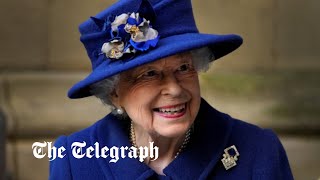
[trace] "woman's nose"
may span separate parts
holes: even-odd
[[[170,74],[169,76],[168,74],[163,77],[163,87],[161,91],[162,94],[165,95],[171,96],[173,97],[180,96],[182,92],[182,88],[180,83],[178,79],[173,75],[175,74]]]

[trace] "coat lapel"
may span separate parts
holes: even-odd
[[[94,131],[94,135],[92,139],[92,143],[98,142],[102,146],[106,146],[110,148],[114,146],[119,147],[124,146],[131,147],[131,143],[129,141],[127,125],[126,121],[122,120],[122,121],[117,118],[114,115],[110,114],[101,121],[100,125],[98,125],[96,130]],[[110,157],[105,158],[107,159],[101,158],[97,159],[99,163],[100,167],[103,171],[107,179],[139,179],[140,176],[144,175],[153,174],[153,172],[148,166],[143,163],[141,163],[136,159],[131,159],[127,157],[123,159],[121,158],[115,163],[110,162]]]

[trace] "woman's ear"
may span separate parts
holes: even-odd
[[[120,99],[116,89],[114,89],[111,93],[110,95],[113,106],[114,105],[117,107],[121,106],[120,105]]]

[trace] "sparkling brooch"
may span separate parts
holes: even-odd
[[[226,170],[227,170],[237,165],[236,160],[237,162],[238,158],[240,155],[236,147],[234,146],[236,145],[233,145],[229,147],[224,150],[225,153],[223,155],[223,159],[221,159],[222,162]]]

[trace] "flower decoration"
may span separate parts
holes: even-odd
[[[101,51],[105,53],[106,55],[107,56],[111,58],[118,59],[122,57],[124,48],[124,43],[122,41],[115,39],[107,43],[104,43],[102,47]]]
[[[141,52],[149,50],[151,48],[156,46],[159,40],[158,31],[152,28],[150,21],[140,16],[139,13],[124,13],[114,18],[113,22],[106,21],[104,25],[105,29],[109,29],[106,31],[110,31],[111,38],[106,42],[102,46],[101,50],[108,58],[113,59],[119,59],[126,54],[133,54],[139,51]]]

